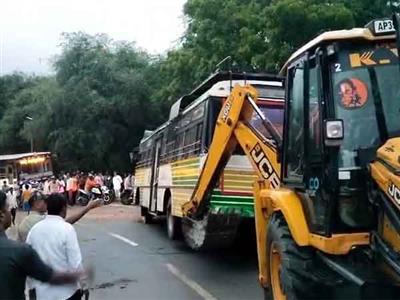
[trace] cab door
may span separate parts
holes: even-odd
[[[153,159],[152,171],[151,184],[150,203],[149,208],[151,212],[156,212],[157,204],[158,185],[159,181],[159,175],[160,159],[162,146],[163,138],[163,134],[160,134],[157,138],[155,142],[155,149],[153,153],[154,156]]]
[[[310,230],[314,233],[323,234],[328,234],[330,221],[330,205],[323,198],[324,193],[325,179],[325,165],[323,159],[323,137],[322,133],[323,107],[322,83],[321,70],[316,60],[315,56],[311,59],[306,55],[290,66],[288,70],[287,93],[287,97],[285,113],[284,142],[284,149],[282,169],[283,179],[283,184],[296,192],[301,200]]]

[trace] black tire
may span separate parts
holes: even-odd
[[[154,216],[152,215],[148,212],[148,208],[141,206],[141,215],[143,218],[145,224],[152,224],[154,221]]]
[[[134,196],[134,205],[139,205],[140,203],[140,192],[139,188],[138,188],[135,193]]]
[[[167,200],[166,216],[167,230],[168,237],[172,240],[175,240],[181,237],[182,232],[181,231],[181,219],[177,217],[172,215],[172,200],[170,195]]]
[[[104,195],[103,197],[103,201],[105,205],[107,205],[111,203],[111,197],[108,193],[108,195]]]
[[[121,203],[125,205],[130,205],[132,203],[131,192],[124,192],[121,196]]]
[[[285,294],[288,300],[311,299],[315,299],[315,284],[312,278],[313,252],[310,248],[297,246],[290,233],[288,226],[281,215],[276,214],[271,217],[268,228],[267,249],[267,256],[270,266],[268,271],[270,276],[270,289],[265,291],[265,299],[270,299],[279,298],[275,296],[280,290]],[[280,256],[280,264],[278,276],[273,278],[278,278],[279,285],[275,284],[273,279],[272,272],[274,272],[271,262],[275,259],[275,255]]]
[[[114,190],[110,190],[109,193],[109,203],[111,203],[115,201],[115,199],[116,199]]]

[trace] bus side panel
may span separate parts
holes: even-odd
[[[223,191],[229,193],[233,193],[237,192],[240,196],[242,194],[253,195],[253,186],[254,182],[257,178],[247,157],[240,155],[233,155],[228,162],[223,173],[222,186],[223,184]]]
[[[136,169],[135,174],[136,188],[139,188],[140,192],[140,199],[141,205],[148,208],[149,207],[150,193],[151,170],[151,168],[150,167],[146,167],[144,168]]]
[[[256,176],[246,156],[238,155],[233,155],[228,162],[220,179],[219,186],[214,189],[212,193],[210,205],[211,205],[211,210],[221,213],[222,211],[231,212],[232,208],[237,212],[239,212],[242,217],[254,218],[253,184]]]
[[[164,198],[165,192],[169,187],[171,190],[172,184],[172,171],[171,164],[164,164],[166,165],[161,165],[159,168],[158,188],[157,195],[157,211],[162,212],[164,212],[164,208],[166,207],[166,203],[164,203]]]
[[[218,186],[212,191],[211,206],[212,209],[220,212],[225,210],[229,211],[234,208],[241,212],[242,217],[254,217],[254,207],[252,189],[255,176],[247,157],[239,155],[234,155],[228,162]],[[183,204],[189,201],[191,197],[202,167],[206,159],[207,155],[203,155],[200,157],[187,159],[178,161],[171,164],[173,187],[171,190],[172,196],[172,212],[174,216],[182,217],[182,212],[181,208]]]
[[[194,189],[197,183],[198,178],[200,173],[200,157],[191,158],[178,161],[171,164],[172,174],[172,179],[173,187],[171,191],[172,195],[172,214],[178,217],[182,217],[182,205],[190,200]]]

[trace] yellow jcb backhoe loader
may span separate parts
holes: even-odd
[[[282,138],[259,110],[256,103],[257,91],[250,86],[236,86],[221,109],[207,159],[191,201],[183,206],[186,224],[196,227],[197,218],[208,205],[210,192],[226,162],[236,147],[241,147],[251,162],[258,176],[254,189],[259,278],[267,299],[386,299],[400,299],[400,73],[395,31],[396,22],[389,19],[375,20],[363,28],[322,33],[292,55],[281,71],[286,83],[284,132]],[[262,134],[248,123],[253,111],[257,112],[268,130],[268,134]]]

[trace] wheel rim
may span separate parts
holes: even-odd
[[[281,255],[279,250],[275,243],[272,243],[270,251],[270,268],[271,284],[273,295],[273,299],[276,300],[286,300],[287,297],[283,291],[280,277],[281,261]]]

